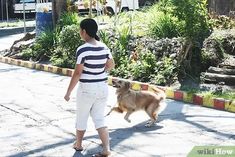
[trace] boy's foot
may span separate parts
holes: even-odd
[[[73,148],[77,151],[83,151],[83,147],[79,146],[81,147],[77,146],[77,145],[76,141],[73,145]]]

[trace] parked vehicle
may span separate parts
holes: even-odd
[[[90,4],[90,0],[79,0],[75,2],[76,7],[77,6],[79,13],[82,13],[89,12]],[[92,3],[92,10],[93,12],[98,11],[102,11],[103,6],[102,5],[99,1],[100,0],[96,1],[93,0]]]
[[[48,8],[48,10],[51,10],[52,8],[52,0],[24,0],[25,4],[25,12],[28,13],[36,12],[36,8]],[[14,6],[14,13],[19,14],[23,13],[24,8],[23,7],[23,0],[16,0]]]
[[[98,0],[94,1],[93,0],[92,9],[94,11],[102,11],[104,7],[112,14],[116,13],[115,12],[115,6],[116,0],[105,0],[107,1],[102,4],[100,4],[102,3]],[[119,12],[132,10],[137,9],[139,9],[139,4],[138,0],[117,0],[118,4],[117,10],[117,14]],[[90,5],[90,1],[88,0],[78,0],[78,1],[74,3],[77,5],[79,12],[87,12],[89,9]]]
[[[117,13],[120,12],[132,10],[139,9],[139,4],[138,0],[119,0],[118,2]],[[107,2],[105,6],[106,6],[107,10],[113,14],[115,13],[115,1],[117,0],[106,0],[106,2]]]

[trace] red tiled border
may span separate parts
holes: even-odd
[[[202,96],[195,94],[193,95],[182,91],[176,90],[170,89],[172,88],[162,87],[157,87],[165,91],[167,98],[168,98],[180,101],[189,102],[193,104],[208,107],[214,108],[214,109],[227,111],[235,113],[235,100],[228,100],[216,98],[212,98],[212,100],[208,102],[203,100],[203,96]],[[72,76],[74,70],[72,69],[62,68],[49,65],[45,65],[37,63],[26,61],[14,59],[8,57],[4,57],[0,56],[0,62],[26,67],[28,68],[40,70],[49,72],[68,76]],[[108,76],[108,81],[109,85],[112,85],[112,80],[123,80],[131,82],[133,90],[151,90],[151,86],[150,84],[127,80],[115,77]]]
[[[203,97],[199,95],[194,95],[193,98],[193,104],[202,106],[203,104]]]

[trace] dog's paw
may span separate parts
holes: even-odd
[[[148,128],[153,126],[154,124],[155,126],[155,121],[148,121],[145,126],[145,127],[149,127]]]
[[[144,126],[148,128],[149,128],[153,126],[154,125],[149,123]]]
[[[157,121],[157,120],[152,121],[151,119],[149,120],[148,120],[146,124],[152,124],[152,125],[158,122]]]
[[[152,123],[152,121],[150,120],[148,121],[147,121],[146,125]]]
[[[131,123],[131,120],[129,119],[124,119],[128,122]]]

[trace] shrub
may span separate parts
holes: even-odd
[[[168,38],[179,37],[182,30],[181,27],[182,27],[182,23],[181,23],[174,17],[167,13],[162,13],[157,15],[150,23],[149,26],[150,35],[151,35],[156,38]]]
[[[218,15],[220,16],[215,16],[210,19],[210,20],[212,23],[212,27],[218,29],[231,29],[235,27],[235,21],[231,18],[227,16],[223,15]]]
[[[42,32],[39,37],[37,37],[34,44],[29,48],[24,49],[21,54],[23,59],[31,59],[35,61],[44,61],[49,59],[52,55],[55,47],[54,44],[55,44],[57,40],[57,36],[55,32],[53,31],[47,30],[43,32]]]
[[[163,85],[169,85],[173,83],[177,79],[178,69],[177,65],[173,62],[175,61],[170,58],[164,57],[163,56],[162,60],[157,63],[155,69],[155,73],[152,74],[150,82],[154,84]]]
[[[63,28],[59,35],[58,45],[55,51],[51,60],[52,64],[54,65],[58,65],[62,66],[69,68],[74,68],[75,63],[76,59],[76,49],[83,43],[80,37],[79,30],[79,26],[75,25],[70,25],[72,26],[67,26]]]
[[[139,60],[129,65],[130,67],[130,71],[134,81],[135,80],[146,82],[149,82],[151,78],[151,75],[155,73],[156,59],[154,54],[150,52],[143,52],[139,54]]]
[[[25,50],[24,48],[20,54],[21,55],[21,59],[26,60],[30,60],[33,56],[33,52],[32,48],[25,48]]]
[[[211,28],[209,21],[208,13],[207,11],[206,4],[206,0],[170,0],[170,3],[167,3],[173,7],[171,14],[176,17],[181,21],[185,21],[184,30],[185,30],[183,36],[193,41],[198,42],[201,44],[207,36],[209,36]]]
[[[62,28],[68,26],[75,24],[73,25],[78,25],[80,22],[80,20],[77,13],[75,12],[65,12],[65,13],[61,15],[60,19],[57,26],[59,29],[60,30],[64,29]]]
[[[54,49],[54,44],[56,43],[57,37],[55,32],[53,31],[48,30],[46,31],[41,33],[41,34],[37,39],[36,37],[36,42],[39,46],[40,44],[41,49],[37,49],[38,54],[39,56],[44,55],[48,57],[51,57],[52,54]]]

